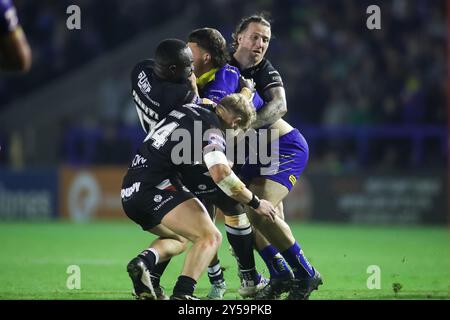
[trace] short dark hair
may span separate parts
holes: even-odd
[[[233,49],[237,49],[238,45],[238,35],[246,30],[250,23],[259,23],[270,28],[271,28],[271,22],[268,13],[259,13],[261,14],[256,14],[246,17],[242,18],[240,22],[237,26],[234,33],[232,35],[233,42],[232,45]]]
[[[195,43],[205,50],[211,54],[212,61],[213,67],[223,67],[229,60],[229,53],[228,55],[226,40],[218,30],[211,28],[200,28],[202,29],[197,29],[191,32],[188,37],[188,42],[192,42]]]
[[[159,64],[164,66],[175,65],[179,65],[182,61],[182,55],[180,54],[186,47],[187,49],[187,45],[184,41],[177,39],[165,39],[159,43],[156,49],[155,56],[155,62]]]

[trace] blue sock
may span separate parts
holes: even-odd
[[[259,252],[260,255],[264,261],[268,269],[270,274],[270,278],[285,278],[291,276],[291,272],[286,262],[277,249],[273,245],[269,245]]]
[[[282,251],[282,255],[286,260],[289,264],[292,269],[295,278],[310,278],[314,276],[315,272],[314,268],[311,265],[307,259],[304,255],[299,245],[296,241],[292,246],[283,252]]]

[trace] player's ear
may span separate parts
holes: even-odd
[[[239,45],[241,43],[243,38],[243,34],[241,33],[239,35],[238,33],[237,41]]]
[[[209,53],[205,53],[204,52],[203,59],[204,64],[208,64],[211,60],[211,55]]]
[[[171,75],[175,75],[177,72],[177,66],[175,65],[170,65],[168,68],[169,71]]]
[[[241,127],[239,127],[242,121],[242,118],[240,117],[234,117],[232,124],[232,126],[234,129],[238,129]]]

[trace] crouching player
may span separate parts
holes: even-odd
[[[267,200],[259,200],[257,196],[251,193],[232,171],[225,155],[225,140],[222,130],[248,127],[254,112],[246,98],[240,95],[232,95],[222,99],[213,112],[189,103],[173,110],[149,133],[132,162],[124,179],[122,190],[122,202],[125,213],[143,229],[159,236],[161,241],[141,253],[129,262],[127,269],[133,284],[135,296],[140,299],[157,299],[150,277],[150,273],[159,261],[164,261],[185,250],[176,245],[173,251],[170,246],[162,245],[164,239],[175,240],[180,236],[194,243],[187,253],[182,273],[177,279],[171,299],[195,299],[194,294],[196,282],[215,254],[221,241],[221,235],[212,222],[203,206],[178,178],[184,172],[196,173],[198,179],[208,173],[216,185],[227,195],[242,204],[249,205],[259,215],[273,222],[276,213],[274,208]],[[196,135],[200,126],[203,139],[200,155],[196,154]],[[187,149],[193,151],[185,162]],[[178,142],[180,137],[192,137],[185,140]],[[182,150],[183,160],[177,157]],[[199,158],[204,161],[194,161]]]

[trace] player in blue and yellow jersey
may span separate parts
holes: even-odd
[[[194,72],[197,78],[197,86],[200,97],[205,98],[217,103],[225,96],[238,92],[246,94],[248,98],[252,98],[253,105],[258,109],[263,106],[263,101],[258,94],[253,94],[252,90],[246,87],[241,88],[242,81],[238,68],[227,64],[229,57],[225,39],[218,30],[211,28],[201,28],[191,32],[188,38],[188,45],[193,53],[194,63]],[[265,285],[265,279],[256,271],[253,250],[253,231],[244,211],[242,209],[240,215],[226,215],[232,212],[224,212],[226,233],[229,242],[233,248],[237,248],[239,252],[234,252],[237,257],[242,283],[239,292],[243,297],[253,297],[258,289]],[[225,292],[226,286],[218,258],[212,262],[208,269],[208,275],[212,286],[208,294],[209,299],[222,299]],[[230,205],[228,209],[235,210]]]

